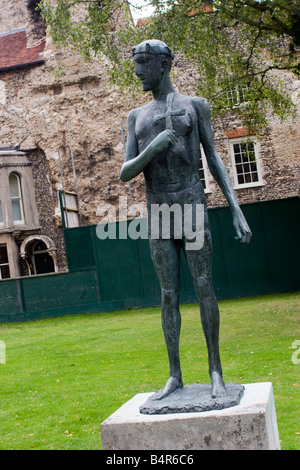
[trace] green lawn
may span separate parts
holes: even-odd
[[[6,364],[0,364],[0,449],[101,449],[100,423],[130,398],[139,392],[150,392],[162,388],[168,377],[168,361],[161,328],[159,307],[106,314],[78,315],[22,323],[0,324],[0,340],[6,343]],[[279,431],[282,449],[300,449],[300,390],[299,386],[300,364],[292,363],[293,342],[300,339],[300,303],[298,293],[220,302],[221,320],[221,354],[225,382],[247,383],[271,381],[273,385]],[[181,356],[184,383],[189,384],[197,382],[209,383],[206,349],[197,305],[187,305],[181,307],[182,317]]]

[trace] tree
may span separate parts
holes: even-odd
[[[92,54],[105,54],[113,64],[110,70],[113,81],[124,88],[136,88],[137,84],[133,80],[133,71],[130,59],[131,46],[146,38],[155,38],[163,40],[176,52],[182,52],[186,58],[198,67],[200,78],[197,83],[197,92],[210,102],[214,117],[234,107],[248,127],[264,125],[266,111],[271,111],[282,120],[293,114],[294,109],[291,99],[284,89],[283,82],[286,71],[300,76],[299,54],[300,50],[300,6],[297,0],[149,0],[155,8],[155,12],[150,21],[142,28],[135,28],[130,20],[129,0],[42,0],[40,6],[43,15],[50,28],[50,33],[55,41],[62,45],[73,45],[87,58]],[[80,8],[81,16],[73,14]]]

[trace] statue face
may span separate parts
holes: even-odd
[[[158,86],[166,70],[160,55],[156,54],[139,53],[134,56],[135,73],[140,79],[143,87],[143,91],[148,91],[155,90]]]

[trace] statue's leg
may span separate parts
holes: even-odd
[[[151,256],[158,276],[161,287],[162,299],[162,325],[169,359],[170,371],[170,377],[159,398],[163,398],[182,386],[182,379],[179,352],[179,343],[181,324],[181,317],[179,309],[179,288],[180,272],[179,268],[180,252],[180,247],[176,240],[160,240],[150,239]]]
[[[219,310],[215,294],[212,283],[212,246],[210,230],[206,218],[206,227],[203,247],[199,250],[185,250],[186,257],[193,280],[195,289],[199,302],[202,325],[207,345],[209,366],[209,373],[211,378],[212,388],[212,397],[226,395],[225,386],[222,377],[222,370],[219,349]]]

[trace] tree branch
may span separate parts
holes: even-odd
[[[283,3],[272,1],[272,6],[269,5],[271,4],[261,3],[256,2],[258,1],[252,0],[244,0],[244,3],[248,6],[261,11],[268,11],[272,13],[273,13],[274,9],[274,8],[278,8],[282,10],[285,10],[292,13],[299,14],[299,10],[293,7],[292,2],[287,0],[286,1],[287,4],[285,6]]]
[[[258,30],[257,35],[255,37],[251,48],[250,53],[247,59],[246,60],[245,64],[246,66],[246,70],[248,71],[250,66],[250,62],[252,58],[256,44],[260,36],[261,32],[261,30]]]
[[[272,31],[282,34],[284,33],[290,36],[293,36],[291,30],[283,23],[281,23],[281,27],[277,28],[273,25],[268,23],[264,23],[262,20],[258,21],[251,20],[250,18],[240,14],[234,13],[228,10],[223,12],[233,19],[237,19],[244,23],[254,27],[261,30],[265,30]]]
[[[261,88],[264,84],[264,81],[268,72],[272,70],[292,70],[298,67],[295,65],[288,66],[270,65],[264,69],[257,72],[246,73],[246,74],[240,76],[235,78],[233,81],[237,83],[242,81],[249,80],[251,81],[256,77],[260,76],[261,78],[262,83]],[[220,96],[226,91],[233,89],[232,86],[226,86],[226,87],[212,96],[212,99],[216,98]]]

